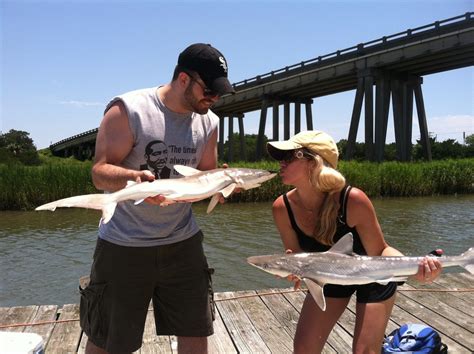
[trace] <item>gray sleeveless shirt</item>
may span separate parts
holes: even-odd
[[[148,169],[155,174],[156,179],[165,178],[182,178],[172,167],[176,164],[197,167],[201,159],[205,146],[218,123],[219,117],[209,110],[207,114],[201,115],[196,113],[180,114],[170,111],[160,100],[157,93],[157,87],[130,92],[113,98],[107,106],[105,112],[117,101],[122,101],[128,113],[129,125],[133,135],[134,144],[129,154],[122,163],[125,168],[140,170]],[[139,247],[165,245],[185,240],[198,232],[199,228],[192,213],[191,203],[176,203],[165,207],[161,207],[144,202],[135,206],[133,201],[119,202],[111,220],[106,224],[101,223],[99,227],[99,237],[110,242],[124,246]]]

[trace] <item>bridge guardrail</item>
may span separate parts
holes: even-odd
[[[236,89],[242,86],[263,80],[264,79],[270,77],[296,69],[304,67],[305,65],[319,63],[332,58],[345,54],[356,53],[362,50],[373,47],[380,44],[387,44],[388,42],[422,33],[430,29],[439,29],[441,26],[455,23],[459,23],[463,21],[468,21],[473,18],[474,12],[467,12],[466,14],[439,21],[436,21],[430,24],[410,29],[387,36],[382,37],[377,39],[340,50],[321,56],[316,57],[299,63],[293,64],[280,69],[274,70],[264,74],[255,76],[255,77],[237,82],[232,85]]]

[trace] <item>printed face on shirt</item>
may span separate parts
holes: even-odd
[[[168,159],[168,149],[165,143],[161,141],[157,140],[158,141],[153,141],[149,143],[146,147],[145,156],[148,166],[149,166],[155,170],[159,170],[163,168],[166,164]]]

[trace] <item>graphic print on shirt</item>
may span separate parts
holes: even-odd
[[[194,165],[196,162],[196,158],[194,155],[196,152],[196,148],[184,147],[179,147],[175,145],[171,145],[168,147],[162,140],[152,140],[146,145],[144,155],[147,164],[140,165],[140,170],[149,170],[154,173],[156,179],[166,179],[170,177],[171,171],[167,164],[173,165],[177,164],[184,165]],[[174,154],[193,154],[192,158],[179,158]],[[174,175],[178,175],[176,171],[172,171]],[[170,157],[170,152],[172,156]]]
[[[145,150],[144,157],[146,161],[146,164],[140,165],[140,170],[145,170],[147,169],[154,173],[156,179],[163,179],[169,178],[171,170],[166,166],[168,159],[168,147],[163,141],[159,140],[153,140],[146,145]]]

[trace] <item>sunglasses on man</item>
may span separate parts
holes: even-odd
[[[211,97],[220,96],[220,95],[217,91],[210,89],[206,86],[200,82],[198,80],[193,74],[187,71],[182,71],[184,72],[190,77],[191,81],[197,83],[201,88],[204,96],[207,97]]]

